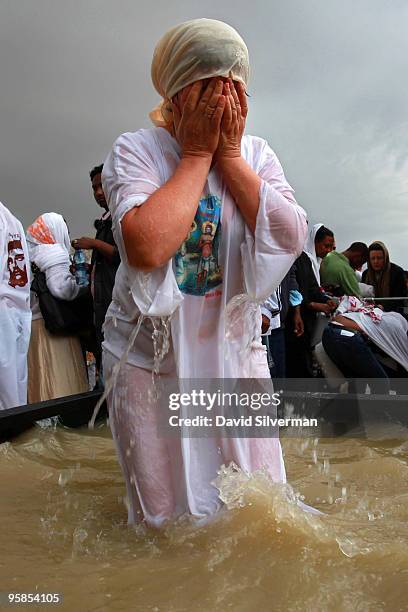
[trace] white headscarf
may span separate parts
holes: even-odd
[[[323,226],[322,222],[314,225],[309,231],[304,247],[304,251],[308,256],[312,264],[313,271],[319,287],[321,283],[320,278],[320,267],[322,259],[317,256],[315,246],[315,239],[317,231]]]
[[[67,226],[62,216],[59,214],[51,212],[39,216],[27,230],[26,237],[31,261],[33,262],[43,271],[52,266],[57,264],[66,263],[69,265],[69,257],[71,245]]]
[[[227,77],[242,82],[246,87],[249,77],[249,56],[247,47],[241,37],[234,28],[223,22],[211,19],[196,19],[182,23],[170,30],[161,38],[154,51],[151,69],[151,75],[154,87],[164,100],[150,114],[150,118],[156,126],[169,128],[172,124],[172,111],[169,103],[173,96],[185,87],[199,80],[220,76]]]

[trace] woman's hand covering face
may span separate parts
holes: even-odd
[[[240,82],[235,83],[230,79],[224,85],[223,92],[226,98],[225,107],[221,123],[220,137],[218,147],[215,155],[218,162],[226,158],[241,157],[241,140],[244,132],[248,108],[245,93],[244,85]]]
[[[186,100],[181,109],[178,103],[172,102],[175,135],[181,147],[183,157],[197,156],[212,158],[217,148],[220,137],[220,128],[226,102],[226,98],[223,94],[223,83],[222,79],[212,78],[206,87],[201,80],[192,85]]]

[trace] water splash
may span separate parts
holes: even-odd
[[[84,543],[88,538],[88,532],[84,528],[80,527],[76,527],[73,532],[72,555],[74,556],[83,552],[84,550]]]
[[[239,468],[235,463],[231,462],[228,466],[223,465],[219,471],[218,476],[212,483],[219,491],[219,497],[229,510],[252,505],[254,496],[257,497],[261,496],[266,502],[268,506],[268,514],[272,509],[276,520],[292,519],[305,518],[313,517],[317,515],[324,516],[321,512],[303,503],[300,493],[296,493],[289,483],[275,483],[265,468],[249,473]]]
[[[340,550],[345,556],[349,558],[353,558],[359,555],[365,555],[370,553],[371,549],[368,547],[364,547],[358,544],[358,542],[347,537],[343,536],[344,537],[337,537],[336,541]]]
[[[58,483],[60,487],[65,487],[65,486],[72,478],[76,470],[72,468],[71,468],[64,470],[59,474]]]

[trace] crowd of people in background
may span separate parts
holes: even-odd
[[[101,218],[95,221],[96,237],[82,237],[71,240],[67,223],[62,215],[54,212],[43,213],[24,231],[22,225],[4,205],[0,202],[0,342],[2,349],[0,360],[0,409],[82,393],[91,389],[87,363],[91,362],[97,371],[93,381],[95,388],[103,389],[102,348],[104,319],[111,300],[116,272],[121,260],[113,237],[111,218],[101,185],[102,164],[91,169],[90,176],[95,201],[103,210]],[[79,274],[83,259],[84,275]]]
[[[351,378],[374,378],[406,377],[408,369],[408,329],[406,304],[408,275],[403,269],[390,261],[388,250],[382,242],[376,241],[369,246],[361,242],[354,242],[343,252],[337,252],[334,233],[322,224],[315,224],[310,230],[302,253],[290,270],[291,285],[287,285],[285,278],[275,295],[275,299],[270,299],[263,305],[263,338],[268,349],[271,377],[307,378],[321,375],[325,372],[315,355],[315,347],[319,347],[319,354],[325,352],[325,361],[331,360],[331,364],[337,367],[340,375]],[[282,305],[289,301],[290,306],[288,310]],[[282,332],[285,327],[284,334],[277,334],[276,327]],[[355,321],[358,312],[359,323]],[[277,306],[276,296],[280,296]]]
[[[103,325],[110,302],[120,258],[113,236],[111,218],[102,187],[101,177],[103,164],[92,169],[90,177],[95,200],[103,210],[101,218],[95,221],[96,237],[70,238],[67,224],[62,215],[53,212],[40,215],[24,232],[20,223],[2,203],[0,209],[2,258],[0,308],[0,328],[2,345],[11,348],[2,355],[0,365],[0,407],[4,408],[82,393],[90,389],[86,361],[90,354],[96,369],[95,388],[104,389],[102,361]],[[272,379],[313,377],[323,375],[314,348],[319,345],[344,376],[387,379],[391,376],[405,377],[408,370],[408,330],[406,302],[408,273],[391,261],[387,247],[381,241],[375,241],[369,246],[361,242],[355,242],[342,252],[337,251],[334,232],[321,224],[310,227],[304,249],[279,286],[262,307],[262,339],[267,348],[270,372]],[[73,302],[81,296],[80,306],[81,328],[67,333],[53,333],[48,330],[42,314],[34,280],[39,271],[45,274],[46,288],[51,295],[64,302]],[[79,285],[72,253],[81,250],[92,253],[87,268],[88,281],[83,286]]]
[[[25,234],[20,222],[0,204],[0,409],[19,405],[31,402],[84,392],[89,386],[85,364],[86,353],[95,355],[98,388],[103,388],[105,376],[110,426],[126,482],[129,524],[144,520],[154,528],[186,512],[205,521],[223,505],[213,481],[222,466],[233,464],[248,474],[264,468],[275,483],[286,483],[285,465],[278,437],[207,437],[183,436],[170,442],[159,435],[158,426],[163,411],[153,381],[178,377],[180,389],[195,379],[242,379],[310,378],[335,368],[340,376],[372,379],[371,391],[388,391],[390,379],[408,375],[408,323],[405,317],[406,278],[402,269],[392,263],[383,242],[354,242],[343,251],[337,251],[334,232],[322,224],[307,227],[306,213],[296,201],[277,156],[264,139],[244,134],[248,107],[249,54],[243,39],[230,25],[215,20],[201,19],[184,22],[168,31],[156,46],[151,67],[152,81],[163,102],[149,114],[156,127],[119,136],[103,164],[89,173],[95,198],[104,212],[96,224],[96,236],[70,239],[67,223],[59,213],[47,212],[36,218]],[[88,268],[84,251],[93,252]]]
[[[113,236],[111,218],[102,187],[101,177],[103,164],[92,169],[90,177],[95,200],[103,210],[101,218],[95,221],[96,236],[70,239],[68,226],[62,215],[53,212],[40,215],[24,232],[20,223],[2,203],[0,209],[2,258],[0,306],[0,329],[2,346],[11,347],[2,356],[0,364],[0,408],[4,408],[57,398],[87,391],[89,386],[86,358],[94,356],[96,368],[95,387],[102,389],[104,384],[102,362],[103,324],[110,302],[120,258]],[[369,246],[361,242],[355,242],[342,252],[337,251],[334,232],[320,223],[310,228],[304,249],[279,286],[262,307],[262,339],[267,348],[271,378],[308,378],[323,374],[313,352],[319,342],[331,360],[344,376],[388,379],[391,375],[405,377],[408,370],[408,329],[406,304],[408,273],[391,261],[387,247],[381,241],[375,241]],[[47,329],[33,281],[38,272],[44,273],[48,292],[59,300],[71,302],[81,297],[81,329],[67,333],[52,333]],[[88,282],[83,286],[78,284],[72,250],[92,252],[87,268]],[[378,331],[384,329],[382,340],[378,340]],[[351,306],[343,297],[354,298]],[[356,311],[361,321],[356,323]]]

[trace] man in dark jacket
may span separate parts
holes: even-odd
[[[321,312],[328,316],[335,310],[337,303],[324,293],[318,284],[310,260],[307,253],[303,252],[295,262],[296,280],[301,294],[303,298],[301,309],[301,314],[304,324],[304,334],[300,337],[295,335],[289,326],[286,333],[287,369],[287,376],[290,378],[308,378],[313,376],[313,364],[312,349],[313,333],[316,323],[317,313]]]
[[[96,234],[95,238],[83,237],[72,241],[73,247],[77,249],[92,249],[91,272],[91,291],[93,296],[94,312],[94,319],[96,331],[96,357],[98,369],[100,365],[102,351],[103,333],[102,328],[107,310],[112,299],[112,293],[117,269],[120,263],[120,257],[113,237],[111,216],[106,201],[101,182],[103,164],[91,169],[90,176],[94,197],[99,206],[105,210],[101,218],[95,221]]]

